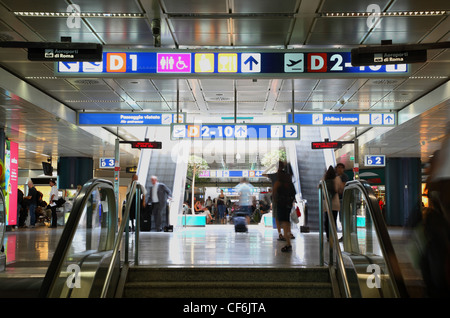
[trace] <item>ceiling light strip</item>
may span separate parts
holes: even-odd
[[[382,17],[409,16],[440,16],[448,14],[446,10],[432,10],[430,11],[405,11],[383,12],[334,12],[320,13],[320,17],[368,17],[373,16],[377,17],[378,16]]]
[[[14,12],[15,16],[28,17],[46,17],[65,18],[70,17],[91,18],[132,18],[144,18],[147,16],[142,13],[110,13],[88,12]]]

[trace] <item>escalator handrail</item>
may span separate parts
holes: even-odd
[[[363,194],[368,205],[371,218],[375,226],[375,230],[379,240],[380,244],[389,273],[393,280],[395,292],[396,292],[398,297],[405,298],[409,296],[401,272],[398,260],[389,235],[386,224],[383,218],[375,195],[369,183],[363,180],[351,180],[346,183],[343,194],[343,205],[346,206],[345,202],[347,202],[346,198],[350,198],[348,194],[346,197],[346,193],[350,193],[352,189],[359,189]],[[345,224],[350,215],[348,215],[349,211],[344,208],[343,211],[343,223]]]
[[[323,207],[322,202],[325,202],[327,209],[327,214],[330,221],[328,222],[330,231],[330,247],[337,251],[337,266],[342,280],[344,293],[347,298],[351,298],[351,293],[349,283],[346,272],[343,258],[341,249],[339,244],[337,231],[335,223],[332,221],[334,218],[332,214],[330,199],[328,193],[325,181],[321,180],[319,184],[319,195],[321,192],[324,199],[323,201],[321,197],[319,197],[319,207],[320,205],[319,213],[323,214]],[[323,251],[321,248],[321,254]],[[322,236],[322,233],[319,234]],[[331,264],[328,265],[331,266]]]
[[[100,296],[102,298],[106,298],[113,272],[114,266],[116,260],[119,255],[119,251],[122,243],[123,235],[126,226],[128,226],[128,222],[132,201],[136,193],[136,188],[137,190],[139,184],[137,181],[133,181],[131,185],[130,190],[127,194],[126,201],[125,210],[122,216],[120,227],[114,243],[114,247],[111,259],[103,286]],[[136,204],[136,208],[139,208],[139,204]],[[124,247],[128,250],[128,245]],[[139,217],[138,215],[135,217]],[[138,242],[135,243],[138,244]]]
[[[114,190],[112,182],[101,179],[92,179],[84,184],[78,195],[75,199],[69,217],[62,233],[58,244],[51,262],[49,266],[40,289],[39,294],[40,297],[49,297],[49,294],[55,282],[63,262],[68,249],[70,246],[79,223],[80,218],[92,192],[97,188],[108,189]],[[116,211],[115,207],[111,211]],[[110,226],[115,226],[114,224],[110,224]]]

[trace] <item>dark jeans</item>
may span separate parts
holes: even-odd
[[[328,214],[329,213],[325,212],[325,228],[327,240],[329,239],[329,221]],[[332,212],[335,226],[337,226],[337,219],[338,211],[333,210]]]
[[[29,205],[30,221],[30,226],[34,226],[36,221],[36,217],[35,213],[36,209],[36,205],[32,204]]]
[[[156,231],[161,231],[162,229],[162,218],[161,220],[162,214],[161,216],[162,212],[161,209],[162,207],[160,203],[152,203],[152,214],[154,218],[155,225]]]
[[[51,207],[52,219],[51,223],[51,227],[57,227],[57,217],[56,206],[52,206],[54,207]]]

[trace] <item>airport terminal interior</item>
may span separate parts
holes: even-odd
[[[0,298],[102,298],[215,299],[334,298],[423,298],[450,297],[450,200],[450,2],[442,0],[279,0],[52,0],[48,1],[0,0]],[[227,306],[228,312],[251,310]]]

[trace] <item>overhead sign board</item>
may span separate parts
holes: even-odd
[[[370,167],[384,167],[386,164],[385,155],[365,155],[364,162],[365,166]]]
[[[376,65],[356,67],[351,64],[351,52],[336,49],[331,51],[325,50],[314,51],[284,50],[239,51],[233,50],[218,50],[204,51],[190,50],[146,51],[126,51],[104,52],[102,61],[94,64],[87,62],[75,61],[58,62],[55,68],[55,75],[60,76],[94,76],[98,77],[107,76],[131,76],[174,77],[178,76],[189,77],[213,76],[224,77],[228,76],[269,77],[277,76],[286,77],[298,76],[305,77],[333,77],[378,76],[405,75],[409,74],[407,64],[389,65]]]
[[[162,149],[162,142],[152,141],[135,141],[131,142],[128,142],[131,144],[132,148],[143,149]]]
[[[325,126],[396,126],[397,122],[397,118],[396,113],[392,112],[385,113],[377,112],[361,112],[357,113],[337,112],[325,112],[323,113],[294,113],[294,122],[302,125]],[[292,113],[287,113],[287,117],[286,122],[291,123],[292,121]]]
[[[264,171],[262,170],[201,170],[199,173],[199,178],[243,178],[241,177],[250,178],[258,178],[262,177]]]
[[[382,52],[372,52],[360,53],[357,50],[353,51],[352,49],[351,60],[353,66],[383,65],[397,64],[404,63],[421,63],[427,61],[427,51],[425,50],[406,51]]]
[[[105,113],[97,112],[80,112],[78,115],[78,125],[105,126],[136,126],[159,125],[169,125],[177,122],[177,113],[143,113],[139,112],[127,113],[113,113],[109,112]],[[185,113],[178,113],[178,122],[182,124],[185,120]]]
[[[338,149],[342,148],[342,143],[338,141],[326,141],[324,142],[311,142],[311,149]]]
[[[293,140],[300,140],[300,126],[297,124],[202,124],[191,123],[187,124],[171,124],[171,140],[186,139],[268,139]]]

